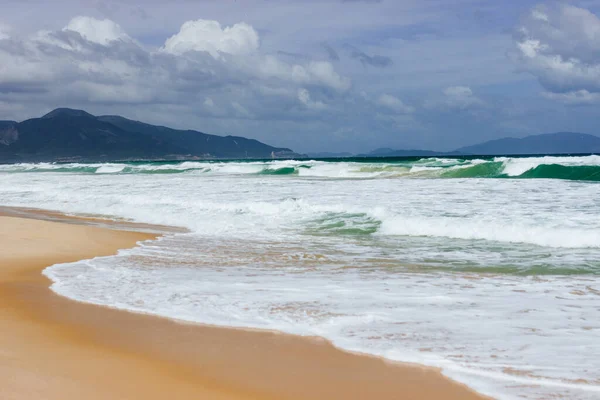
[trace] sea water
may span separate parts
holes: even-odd
[[[544,399],[554,396],[578,399],[600,399],[600,181],[600,156],[516,158],[448,159],[444,158],[324,161],[195,162],[76,164],[17,164],[0,166],[0,205],[33,207],[186,228],[185,232],[175,233],[112,256],[53,266],[46,270],[56,292],[77,300],[199,323],[278,330],[300,335],[323,336],[342,349],[441,367],[445,374],[482,392],[503,399]]]

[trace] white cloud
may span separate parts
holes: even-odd
[[[286,63],[271,55],[269,55],[261,59],[257,67],[258,72],[265,78],[277,78],[283,80],[291,81],[303,85],[310,84],[326,86],[341,92],[348,90],[351,86],[351,81],[347,78],[340,75],[335,71],[331,63],[323,61],[311,61],[307,65],[291,64]]]
[[[163,53],[171,54],[176,56],[189,55],[189,59],[198,59],[198,54],[192,55],[187,54],[193,51],[207,52],[216,60],[226,62],[229,67],[241,70],[245,73],[262,80],[276,79],[298,85],[309,85],[324,86],[342,92],[350,89],[351,83],[349,79],[338,74],[331,63],[323,61],[308,61],[303,64],[293,64],[286,62],[275,56],[261,54],[259,50],[260,40],[259,36],[252,26],[245,23],[239,23],[229,27],[222,28],[218,21],[197,20],[184,23],[178,33],[169,38],[161,49]]]
[[[405,127],[409,120],[404,118],[415,109],[404,103],[394,103],[391,108],[376,104],[378,97],[385,89],[367,93],[368,99],[363,99],[352,88],[353,82],[339,72],[345,68],[342,62],[335,64],[305,55],[301,59],[282,56],[271,48],[263,48],[258,37],[250,52],[217,49],[213,54],[207,51],[172,52],[160,49],[143,46],[127,33],[129,25],[120,26],[109,21],[84,17],[74,19],[63,29],[45,32],[16,34],[8,41],[0,41],[0,101],[9,104],[27,104],[26,111],[16,111],[6,118],[33,117],[59,105],[82,108],[96,114],[118,114],[149,122],[183,128],[194,128],[213,133],[248,135],[268,142],[293,147],[307,144],[296,138],[300,132],[308,132],[316,138],[322,132],[335,132],[341,120],[362,132],[397,130],[400,123]],[[388,118],[382,122],[373,118],[378,112]]]
[[[470,87],[464,86],[452,86],[444,89],[445,101],[446,105],[456,108],[465,109],[476,106],[480,106],[484,104],[484,102],[476,96],[474,94]]]
[[[163,50],[172,54],[183,54],[192,51],[205,51],[211,54],[215,58],[219,57],[219,53],[224,53],[236,55],[249,54],[255,52],[259,47],[259,36],[252,26],[242,22],[229,27],[222,28],[219,22],[215,21],[198,19],[198,20],[185,22],[178,33],[170,37],[165,43]]]
[[[424,102],[424,107],[428,109],[435,109],[443,111],[448,111],[467,110],[471,112],[477,112],[486,107],[486,102],[477,96],[469,86],[451,86],[442,90],[441,94],[432,98],[428,99]]]
[[[10,38],[9,32],[11,30],[9,26],[4,24],[0,22],[0,40],[6,39]]]
[[[516,61],[521,65],[522,69],[533,74],[547,91],[546,97],[569,102],[574,101],[578,102],[585,98],[589,98],[588,94],[600,92],[600,19],[588,10],[564,4],[551,7],[541,6],[534,8],[518,29],[516,35]],[[556,96],[548,95],[555,92]]]
[[[69,31],[78,32],[82,37],[91,42],[103,45],[105,46],[114,41],[123,40],[132,40],[119,25],[112,21],[107,19],[101,20],[85,16],[77,16],[70,21],[63,31]]]
[[[542,21],[549,22],[549,19],[547,15],[541,10],[537,8],[534,8],[531,12],[531,17],[534,19],[540,20]]]
[[[349,89],[351,84],[349,79],[342,77],[334,70],[333,66],[330,62],[321,61],[317,62],[310,62],[307,68],[310,74],[316,82],[321,83],[341,91]]]
[[[258,47],[259,40],[252,27],[242,23],[218,30],[221,34],[215,54],[203,51],[188,53],[149,50],[130,37],[115,22],[85,17],[76,17],[63,29],[55,31],[40,31],[28,37],[15,37],[10,41],[0,41],[0,101],[26,92],[30,101],[42,100],[50,104],[70,104],[80,107],[96,104],[145,105],[157,104],[177,106],[184,104],[202,115],[220,119],[262,119],[275,117],[279,120],[297,119],[304,115],[297,106],[299,102],[309,110],[318,110],[328,107],[319,96],[327,96],[328,103],[343,102],[343,95],[350,87],[350,80],[338,74],[330,63],[308,59],[302,63],[288,63],[273,55],[264,55]],[[253,51],[247,54],[239,45],[244,41],[227,39],[243,36],[244,32],[253,32],[249,47]],[[187,28],[181,28],[184,36],[192,32]],[[205,45],[197,46],[198,40],[192,47],[198,49]]]
[[[539,53],[549,48],[548,46],[543,44],[538,40],[530,39],[526,39],[517,43],[517,46],[524,56],[530,59],[537,57]]]
[[[384,107],[397,113],[404,114],[409,114],[415,111],[414,107],[407,105],[398,98],[389,94],[381,94],[377,100],[377,104]]]
[[[298,100],[303,104],[309,109],[314,110],[322,110],[326,108],[326,106],[323,102],[319,101],[313,101],[311,98],[310,92],[306,89],[302,88],[298,90]]]
[[[208,108],[214,108],[215,105],[213,100],[209,97],[206,97],[203,103],[204,106]]]
[[[253,115],[247,108],[243,106],[238,102],[234,100],[231,104],[236,113],[237,113],[238,117],[245,118],[251,118],[254,116]]]
[[[594,104],[600,102],[600,93],[591,93],[586,90],[580,90],[576,91],[572,91],[564,93],[542,92],[543,96],[550,99],[562,102],[563,103],[573,105]]]

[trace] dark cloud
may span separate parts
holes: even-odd
[[[329,59],[332,61],[339,61],[340,59],[339,55],[335,49],[327,43],[323,43],[322,46],[325,50],[327,54]]]
[[[369,55],[364,52],[353,46],[347,45],[346,47],[349,51],[349,56],[361,62],[365,66],[371,66],[381,68],[389,67],[393,65],[393,61],[390,57],[379,55]]]
[[[0,93],[6,94],[10,93],[13,94],[35,94],[46,93],[47,89],[34,83],[28,82],[16,82],[4,83],[0,82]]]
[[[305,54],[291,52],[280,50],[276,52],[278,53],[277,54],[291,59],[304,60],[310,59],[310,57]]]
[[[150,18],[150,16],[146,10],[139,6],[131,9],[130,14],[131,15],[135,17],[139,18],[143,20],[146,20]]]

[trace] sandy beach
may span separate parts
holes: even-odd
[[[28,213],[27,218],[0,215],[0,398],[5,399],[199,399],[479,399],[484,398],[463,385],[446,378],[436,369],[406,364],[390,363],[374,357],[351,354],[337,349],[324,340],[262,331],[252,331],[186,324],[151,316],[136,314],[75,302],[54,294],[49,288],[51,282],[40,273],[48,265],[113,254],[120,249],[134,247],[138,241],[154,239],[154,234],[123,231],[71,223],[40,220]]]

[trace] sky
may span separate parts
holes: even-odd
[[[223,135],[240,135],[301,152],[366,152],[376,148],[451,150],[492,139],[562,131],[573,131],[600,135],[600,0],[549,2],[506,0],[295,0],[156,0],[80,1],[0,0],[0,120],[21,120],[37,117],[57,107],[82,108],[95,115],[116,114],[150,123]]]

